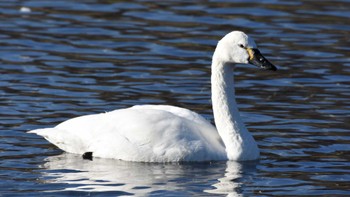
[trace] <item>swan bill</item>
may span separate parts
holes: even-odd
[[[265,70],[270,70],[275,71],[277,70],[276,66],[275,66],[271,63],[262,55],[258,49],[253,48],[247,48],[247,49],[249,56],[248,62],[253,65],[257,66]]]

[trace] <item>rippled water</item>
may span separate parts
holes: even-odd
[[[16,1],[0,1],[0,78],[0,133],[0,195],[46,195],[82,195],[99,195],[210,196],[214,194],[258,196],[285,195],[350,195],[350,45],[349,38],[350,1],[284,1],[280,0],[260,1],[200,1],[196,2],[184,1],[56,1],[42,0]],[[82,160],[80,156],[66,154],[38,136],[25,132],[32,129],[52,126],[72,117],[111,110],[144,103],[177,105],[193,110],[212,120],[210,97],[210,70],[211,56],[218,39],[232,30],[242,30],[254,37],[262,52],[279,67],[279,71],[274,73],[261,71],[251,66],[239,66],[236,70],[236,91],[240,110],[248,128],[254,135],[262,152],[261,161],[251,163],[221,162],[186,164],[144,164],[102,159]],[[20,12],[21,7],[31,8],[30,12]]]

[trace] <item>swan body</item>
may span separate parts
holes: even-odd
[[[57,146],[61,149],[71,153],[82,154],[86,152],[93,152],[94,157],[113,158],[130,161],[157,162],[192,161],[219,160],[225,160],[226,156],[225,149],[222,141],[215,128],[202,117],[196,113],[186,109],[172,106],[160,105],[140,105],[124,109],[120,109],[105,113],[83,116],[71,119],[60,124],[54,128],[34,130],[33,132],[44,137],[49,141]]]
[[[220,40],[213,55],[211,80],[212,86],[212,97],[214,117],[217,129],[200,115],[187,109],[165,105],[139,105],[124,109],[120,109],[105,113],[82,116],[68,120],[54,127],[29,131],[43,137],[64,151],[72,153],[81,154],[92,152],[94,157],[119,159],[127,161],[150,162],[210,161],[219,160],[256,160],[259,156],[259,149],[254,139],[244,125],[240,117],[235,100],[233,77],[234,63],[253,64],[269,70],[277,70],[274,66],[263,57],[256,48],[255,42],[243,32],[233,31]]]

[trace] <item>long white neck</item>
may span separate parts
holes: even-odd
[[[212,103],[215,122],[218,132],[222,139],[225,145],[228,159],[231,160],[254,160],[259,158],[259,150],[255,141],[251,134],[249,133],[240,117],[235,98],[233,73],[234,65],[222,62],[214,55],[212,65],[211,87],[212,89]]]

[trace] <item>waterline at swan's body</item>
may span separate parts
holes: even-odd
[[[142,105],[101,114],[82,116],[68,120],[53,128],[41,129],[29,131],[42,136],[62,150],[72,153],[83,154],[91,151],[94,157],[98,157],[118,159],[129,161],[152,162],[206,161],[221,160],[254,160],[259,158],[259,149],[253,137],[246,128],[239,115],[235,99],[233,79],[234,63],[253,64],[268,70],[277,70],[274,66],[263,57],[257,49],[254,41],[242,32],[235,31],[226,35],[218,44],[213,56],[211,81],[212,91],[213,112],[217,129],[202,117],[196,113],[186,109],[167,105]]]

